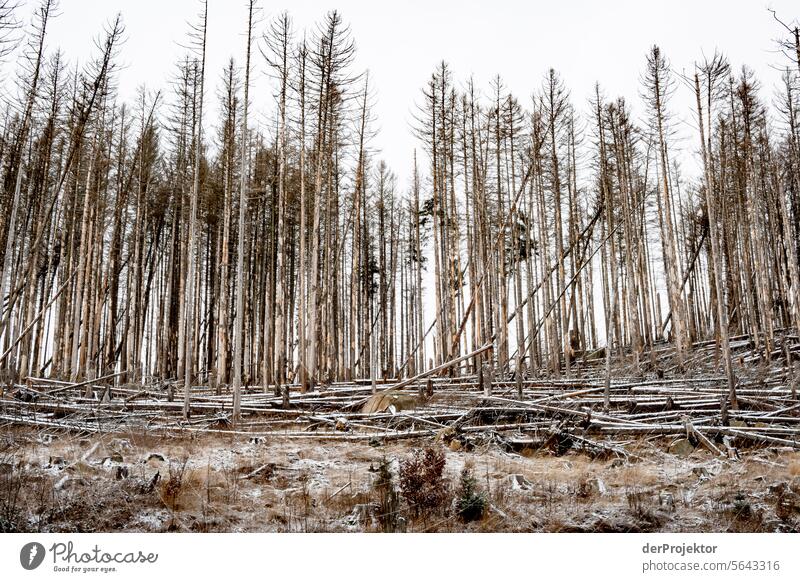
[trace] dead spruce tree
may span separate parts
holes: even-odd
[[[208,10],[207,1],[203,0],[200,24],[192,27],[191,38],[197,55],[193,65],[193,109],[192,128],[193,174],[189,207],[188,230],[186,246],[188,252],[185,288],[183,297],[184,307],[184,320],[181,324],[186,326],[184,357],[184,394],[183,415],[186,420],[190,415],[191,390],[194,373],[195,350],[199,344],[197,335],[198,327],[195,318],[195,308],[197,301],[195,294],[196,284],[195,278],[197,270],[198,251],[197,233],[198,209],[200,193],[200,173],[203,144],[203,115],[206,49],[206,39]]]
[[[253,33],[255,1],[250,0],[248,6],[248,22],[246,32],[247,37],[245,59],[244,88],[240,142],[240,163],[238,211],[236,287],[235,295],[236,299],[235,304],[233,371],[233,420],[234,426],[239,422],[241,413],[241,395],[243,360],[243,338],[245,286],[244,255],[245,227],[249,170],[248,165],[248,153],[249,130],[248,124],[249,94],[251,63],[251,48]]]
[[[650,117],[650,128],[653,133],[656,149],[654,156],[657,166],[659,185],[658,205],[662,252],[668,293],[672,328],[672,337],[676,347],[679,365],[683,364],[687,354],[690,339],[688,335],[686,310],[681,287],[682,273],[678,258],[675,198],[670,171],[668,141],[669,133],[667,104],[674,88],[669,67],[659,47],[653,46],[648,55],[645,75],[643,80]]]

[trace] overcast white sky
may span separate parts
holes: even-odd
[[[419,0],[390,2],[343,0],[302,0],[275,2],[260,2],[265,21],[286,8],[291,13],[297,29],[310,28],[330,9],[337,8],[350,25],[358,47],[357,67],[369,70],[376,95],[375,115],[380,132],[373,144],[399,176],[401,188],[407,186],[412,153],[417,144],[409,129],[414,105],[435,64],[443,58],[450,63],[457,81],[474,74],[478,86],[488,90],[489,80],[498,73],[524,105],[534,89],[538,87],[547,68],[556,67],[572,91],[573,103],[584,111],[595,81],[600,81],[608,97],[623,95],[638,106],[640,77],[648,47],[658,42],[676,70],[688,69],[695,60],[718,47],[727,54],[735,68],[748,63],[764,83],[764,96],[770,98],[780,75],[769,65],[783,63],[772,42],[782,31],[766,9],[773,6],[787,21],[800,16],[800,4],[792,0],[635,2],[562,1],[558,2]],[[164,88],[183,49],[177,44],[185,39],[187,20],[194,20],[199,7],[197,0],[61,0],[60,16],[52,23],[49,47],[61,46],[72,61],[85,59],[91,51],[93,38],[118,11],[123,13],[127,34],[121,56],[126,68],[119,85],[122,98],[131,99],[142,82],[153,88]],[[215,85],[228,58],[243,59],[246,0],[209,0],[208,70]],[[255,107],[263,111],[272,101],[262,83],[261,94],[252,95]],[[261,57],[255,56],[254,72],[263,79],[265,67]],[[689,105],[689,94],[675,96]],[[215,100],[213,90],[206,97]]]

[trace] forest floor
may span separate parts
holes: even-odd
[[[381,531],[386,523],[378,512],[380,496],[375,486],[378,466],[385,458],[396,475],[397,465],[419,442],[404,440],[384,444],[214,435],[164,438],[139,434],[96,434],[83,437],[57,436],[20,427],[5,429],[0,440],[0,522],[7,531],[79,532],[112,531],[330,532]],[[559,455],[545,451],[508,452],[490,444],[466,451],[440,445],[446,456],[445,477],[454,492],[463,466],[469,464],[489,503],[481,520],[464,524],[450,502],[431,514],[416,515],[401,501],[393,528],[400,531],[581,532],[725,532],[800,531],[800,451],[774,447],[743,450],[739,460],[723,459],[703,449],[670,451],[670,439],[649,438],[626,445],[631,457],[596,459],[575,450]]]

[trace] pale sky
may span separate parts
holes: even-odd
[[[477,86],[488,92],[490,79],[498,73],[524,106],[550,66],[558,70],[572,93],[573,104],[584,112],[596,81],[600,82],[609,99],[623,94],[640,113],[640,78],[649,46],[659,44],[675,70],[688,70],[694,61],[718,48],[727,54],[735,70],[746,64],[755,70],[763,84],[762,95],[770,100],[780,75],[771,65],[786,64],[781,55],[775,53],[774,39],[783,32],[766,8],[773,7],[786,21],[800,16],[800,6],[791,0],[638,2],[634,1],[599,2],[583,1],[544,2],[451,0],[391,2],[344,0],[302,0],[259,3],[265,23],[286,8],[292,16],[297,30],[310,29],[329,9],[338,9],[351,28],[357,47],[356,68],[369,70],[375,97],[376,136],[372,145],[398,174],[401,191],[408,185],[412,152],[419,145],[409,129],[421,89],[439,60],[445,59],[451,66],[457,83],[474,74]],[[92,41],[116,12],[122,12],[127,34],[120,58],[126,67],[119,79],[120,97],[132,102],[138,85],[165,89],[181,54],[188,21],[196,21],[198,0],[62,0],[59,17],[52,22],[48,47],[62,46],[69,61],[86,60],[92,49]],[[216,105],[215,93],[223,67],[232,55],[241,66],[245,46],[246,0],[209,0],[208,61],[209,86],[207,105]],[[262,114],[273,106],[262,57],[256,52],[253,69],[256,81],[252,99],[254,108]],[[687,89],[680,88],[673,104],[689,122],[691,97]],[[28,14],[36,3],[30,0],[23,9]],[[207,122],[215,123],[213,108]]]

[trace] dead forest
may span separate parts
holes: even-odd
[[[58,434],[225,435],[381,444],[434,439],[462,452],[486,445],[513,451],[575,452],[634,463],[644,455],[630,443],[664,438],[669,451],[682,456],[681,444],[732,464],[749,449],[800,450],[800,412],[796,366],[800,349],[800,34],[788,15],[774,14],[775,66],[783,72],[780,87],[764,87],[745,63],[730,63],[721,51],[675,67],[657,45],[641,56],[639,95],[607,96],[600,78],[592,95],[574,95],[556,69],[546,70],[534,95],[514,95],[499,76],[481,88],[440,62],[420,89],[412,123],[417,141],[412,176],[398,177],[374,149],[376,92],[368,72],[355,68],[356,41],[343,14],[330,11],[308,30],[297,29],[288,13],[271,14],[251,0],[237,57],[221,72],[206,68],[206,47],[235,41],[206,35],[210,7],[200,1],[181,40],[186,52],[163,87],[143,87],[133,103],[117,96],[125,29],[122,15],[99,32],[91,61],[77,64],[50,43],[47,30],[62,8],[53,0],[20,7],[12,0],[0,0],[0,58],[16,72],[4,80],[0,105],[0,298],[0,427],[9,434],[23,429]],[[269,94],[251,92],[253,74],[269,75]],[[692,143],[675,138],[680,119],[691,127]],[[690,96],[691,110],[678,110],[676,94]],[[254,103],[266,104],[271,118],[253,115]],[[800,485],[789,511],[800,514]],[[266,464],[245,474],[249,480],[264,473]]]

